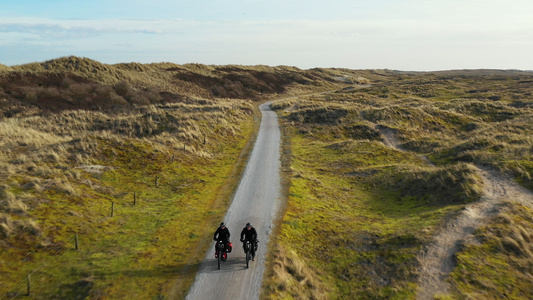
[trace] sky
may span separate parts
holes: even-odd
[[[133,62],[146,63],[171,62],[179,64],[196,63],[219,65],[287,65],[306,69],[318,67],[332,67],[356,69],[388,69],[410,71],[429,71],[459,69],[510,69],[533,70],[533,1],[527,0],[293,0],[93,0],[0,0],[0,63],[9,66],[42,61],[72,55],[89,58],[108,64]]]

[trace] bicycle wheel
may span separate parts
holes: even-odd
[[[251,258],[250,250],[250,246],[249,242],[247,242],[246,247],[246,268],[249,268],[249,262]]]

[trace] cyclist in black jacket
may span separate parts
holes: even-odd
[[[251,243],[251,252],[252,260],[254,260],[256,250],[258,245],[256,244],[258,243],[257,238],[257,233],[255,228],[249,223],[248,222],[241,232],[240,239],[241,242],[243,242],[243,249],[245,248],[245,244],[248,239]]]
[[[222,222],[214,234],[214,238],[213,239],[218,242],[218,241],[222,241],[224,243],[225,249],[228,249],[228,245],[230,241],[229,242],[230,234],[229,229],[226,227],[224,222]],[[218,255],[218,253],[215,248],[215,257],[219,256]]]

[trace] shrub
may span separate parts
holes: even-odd
[[[399,168],[392,172],[397,172],[397,175],[388,174],[382,180],[388,189],[397,190],[402,198],[406,198],[413,197],[426,204],[437,205],[446,205],[472,202],[479,199],[482,195],[482,183],[475,167],[467,164],[460,164],[437,168],[423,168],[416,170]]]
[[[129,95],[132,91],[132,90],[128,82],[124,81],[120,81],[114,85],[115,92],[120,96],[124,96]]]

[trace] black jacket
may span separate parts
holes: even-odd
[[[230,237],[230,233],[227,227],[224,227],[223,229],[219,227],[214,234],[214,239],[217,240],[221,240],[225,242],[227,242],[228,241]]]
[[[241,232],[241,240],[246,240],[255,241],[257,238],[257,233],[255,228],[253,226],[249,231],[246,226]]]

